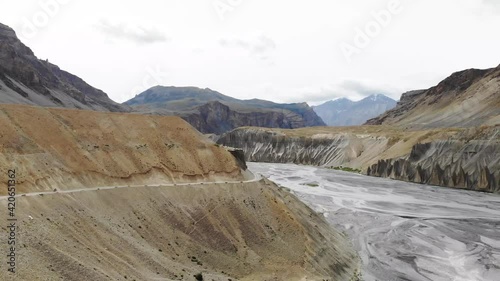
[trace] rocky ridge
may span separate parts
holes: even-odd
[[[201,132],[208,134],[221,134],[242,126],[259,126],[275,128],[297,128],[326,125],[306,103],[286,104],[280,104],[258,99],[248,100],[239,100],[209,89],[203,89],[192,87],[168,87],[156,86],[124,103],[132,107],[134,111],[142,113],[164,115],[174,115],[179,116],[187,121]]]
[[[373,119],[367,121],[366,125],[392,125],[410,129],[421,129],[455,127],[461,127],[492,126],[500,123],[500,65],[498,67],[484,70],[470,69],[454,73],[436,86],[426,90],[413,91],[403,94],[397,107]]]
[[[106,93],[91,86],[80,78],[61,69],[47,60],[39,60],[35,55],[31,49],[26,46],[18,39],[14,30],[7,26],[0,23],[0,103],[35,105],[49,107],[60,107],[106,111],[129,111],[129,107],[121,105],[109,99]]]

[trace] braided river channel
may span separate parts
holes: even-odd
[[[418,280],[447,281],[500,281],[500,195],[416,184],[379,178],[369,177],[353,173],[332,170],[324,168],[286,164],[247,163],[253,173],[261,174],[280,185],[288,188],[299,198],[313,209],[325,216],[326,220],[338,230],[349,236],[353,245],[359,254],[362,266],[362,278],[366,281]]]

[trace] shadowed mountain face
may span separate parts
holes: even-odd
[[[413,91],[403,94],[396,108],[387,112],[376,118],[370,120],[365,124],[372,125],[378,125],[383,124],[401,126],[407,128],[428,128],[451,127],[474,127],[484,125],[490,126],[500,123],[500,66],[486,70],[470,69],[454,73],[436,86],[426,90]]]
[[[318,114],[328,126],[348,126],[361,125],[371,118],[373,118],[396,106],[396,101],[384,95],[378,94],[376,95],[372,95],[357,102],[344,98],[339,99],[327,102],[321,105],[313,107],[314,111]]]
[[[109,98],[106,93],[91,86],[80,78],[65,71],[47,61],[39,60],[34,54],[31,49],[24,45],[17,37],[13,29],[0,23],[0,103],[6,103],[23,104],[53,107],[61,107],[96,110],[103,111],[128,111],[128,107],[116,103]]]
[[[280,104],[258,99],[248,100],[241,100],[230,97],[209,89],[203,89],[192,87],[164,87],[158,86],[150,89],[128,101],[124,104],[133,107],[134,111],[145,113],[167,115],[178,115],[187,121],[201,132],[208,133],[220,134],[242,126],[256,126],[278,128],[296,128],[326,125],[306,103]]]

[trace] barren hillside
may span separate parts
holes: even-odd
[[[365,124],[372,125],[393,125],[411,129],[447,127],[472,127],[484,125],[490,126],[500,124],[500,66],[486,70],[470,69],[454,73],[434,87],[427,90],[413,91],[403,94],[397,107],[388,111],[376,118],[370,120]]]
[[[239,179],[243,177],[235,159],[225,150],[202,138],[201,134],[180,118],[174,117],[153,116],[60,109],[53,109],[16,105],[0,105],[0,141],[1,145],[0,165],[6,169],[17,169],[19,192],[41,191],[55,189],[70,189],[88,186],[103,186],[133,183],[161,183],[219,179]],[[4,195],[7,190],[1,189],[0,195]]]
[[[308,208],[295,197],[272,183],[262,181],[248,184],[210,185],[206,184],[195,187],[153,187],[131,188],[29,197],[22,197],[18,200],[19,212],[20,238],[18,280],[196,280],[194,275],[201,273],[205,280],[349,280],[355,273],[358,261],[345,236],[332,230],[325,220]],[[0,272],[0,279],[5,280],[6,269]],[[6,200],[1,200],[0,207],[6,208]]]
[[[240,163],[225,149],[211,142],[180,118],[35,107],[15,105],[0,105],[0,165],[4,171],[0,181],[7,183],[7,170],[15,169],[17,182],[15,214],[17,229],[16,251],[17,255],[16,274],[1,270],[0,280],[199,280],[199,275],[208,280],[349,280],[357,275],[358,259],[346,238],[331,228],[325,220],[287,191],[266,180],[247,181]],[[7,210],[8,197],[0,196],[0,209]],[[0,244],[7,245],[7,236],[2,236]],[[0,195],[6,195],[7,188],[2,188]],[[181,181],[198,184],[180,185]],[[2,232],[8,231],[4,224]]]

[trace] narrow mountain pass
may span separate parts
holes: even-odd
[[[361,258],[363,265],[363,279],[384,281],[395,280],[470,281],[495,281],[500,275],[500,196],[491,194],[408,183],[321,168],[288,164],[248,163],[249,168],[255,173],[259,173],[280,185],[291,189],[298,197],[312,208],[325,216],[329,223],[350,237]]]

